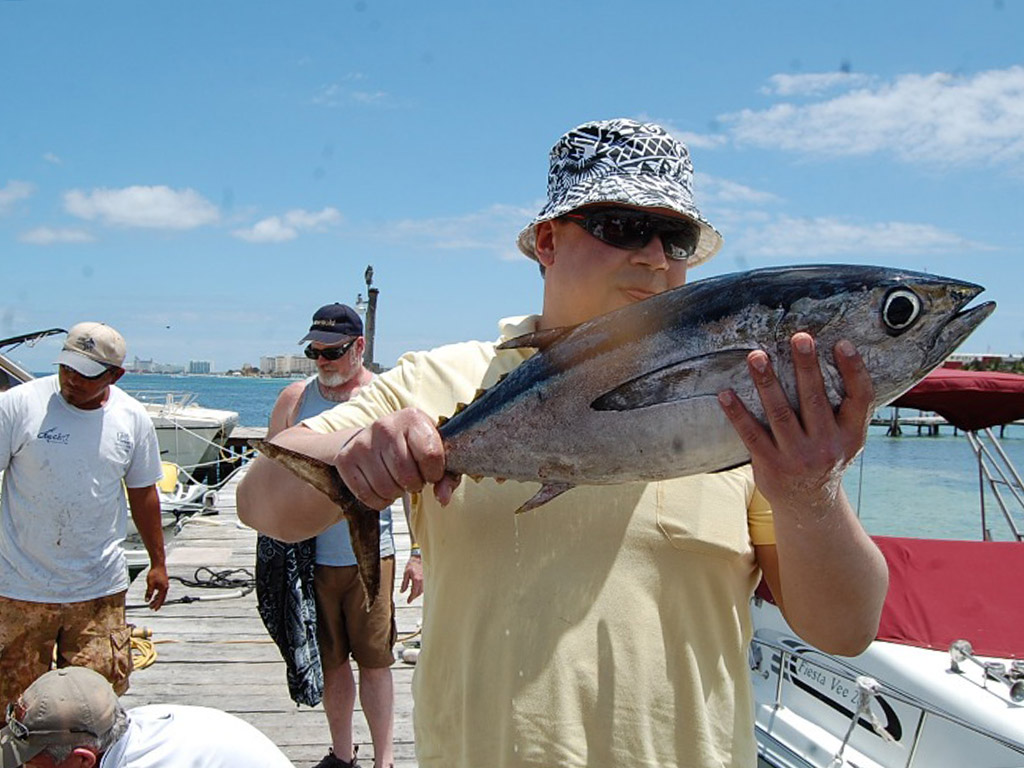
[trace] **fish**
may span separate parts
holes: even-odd
[[[938,367],[995,309],[995,302],[966,306],[985,289],[971,282],[887,267],[827,264],[768,268],[711,277],[670,290],[571,327],[543,330],[503,342],[498,349],[534,348],[538,351],[498,382],[438,424],[448,473],[538,483],[541,489],[515,512],[532,511],[576,486],[651,481],[726,470],[748,463],[751,457],[718,403],[717,394],[731,388],[755,418],[765,423],[764,411],[747,366],[747,355],[756,349],[766,352],[793,408],[799,407],[789,339],[798,331],[814,336],[828,400],[837,409],[845,391],[831,351],[840,339],[850,340],[860,352],[873,383],[875,408],[890,402]],[[367,595],[375,595],[380,582],[377,543],[377,513],[354,499],[333,466],[265,442],[257,447],[335,500],[352,526],[352,539]]]

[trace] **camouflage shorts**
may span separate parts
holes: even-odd
[[[125,621],[125,592],[77,603],[41,603],[16,600],[0,597],[0,721],[4,716],[8,703],[15,701],[34,680],[52,667],[79,666],[90,667],[106,677],[119,695],[127,690],[131,664],[130,630]]]

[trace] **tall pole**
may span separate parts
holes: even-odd
[[[365,271],[364,276],[367,288],[368,302],[366,317],[366,326],[364,330],[364,335],[366,342],[364,353],[364,366],[373,371],[375,323],[376,305],[379,292],[377,288],[372,287],[373,271],[372,265],[368,265]]]

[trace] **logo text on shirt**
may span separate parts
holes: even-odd
[[[62,444],[67,445],[69,440],[70,434],[60,432],[57,428],[53,427],[42,431],[38,433],[37,438],[52,444]]]

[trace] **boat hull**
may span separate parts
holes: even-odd
[[[951,671],[950,652],[875,640],[863,654],[850,659],[831,656],[806,645],[790,628],[775,605],[755,597],[752,606],[754,636],[751,648],[751,666],[756,705],[756,732],[761,764],[770,768],[958,768],[1004,768],[1011,765],[1024,765],[1024,703],[1013,701],[1008,686],[986,677],[982,669],[964,663],[958,672]],[[863,677],[881,684],[874,694]],[[981,661],[997,661],[1009,666],[1013,660],[986,658]]]
[[[156,430],[162,460],[173,462],[191,474],[198,467],[216,462],[225,443],[238,421],[238,413],[231,411],[195,407],[168,409],[154,404],[145,404]]]

